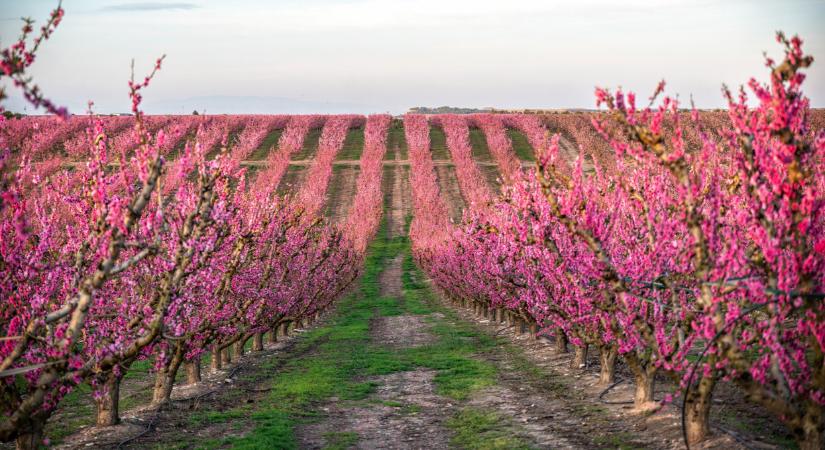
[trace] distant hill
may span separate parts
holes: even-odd
[[[438,107],[413,107],[408,110],[408,113],[427,114],[464,114],[487,113],[512,113],[535,114],[561,113],[576,112],[590,112],[596,110],[583,108],[565,108],[543,109],[530,109],[518,108],[514,109],[489,107],[481,108],[454,107],[450,106],[440,106]]]
[[[377,112],[373,106],[351,103],[314,101],[289,98],[258,96],[202,96],[179,99],[158,101],[147,101],[146,106],[147,112],[154,114],[182,114],[191,112],[193,109],[205,114],[313,114],[372,113]]]
[[[413,107],[408,110],[409,113],[424,114],[468,114],[488,112],[492,112],[494,108],[485,108],[481,109],[477,108],[469,108],[445,106],[441,106],[437,107]]]

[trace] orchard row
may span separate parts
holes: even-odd
[[[538,151],[536,169],[521,176],[511,162],[510,142],[503,138],[487,139],[505,178],[514,179],[499,198],[492,193],[469,155],[468,121],[456,116],[436,117],[446,136],[459,184],[468,207],[461,225],[452,224],[433,169],[427,116],[407,115],[405,123],[412,168],[414,218],[410,232],[417,262],[453,301],[479,309],[499,320],[504,316],[536,332],[554,336],[560,350],[574,344],[578,363],[584,363],[588,348],[595,347],[600,353],[602,384],[612,385],[617,358],[623,359],[635,377],[635,408],[642,410],[658,407],[653,395],[656,374],[669,376],[677,390],[664,396],[667,403],[676,392],[682,411],[686,443],[703,441],[710,432],[709,418],[715,387],[724,380],[736,384],[746,399],[762,406],[784,423],[804,450],[822,448],[825,438],[825,132],[815,124],[801,87],[810,58],[802,53],[800,40],[778,36],[785,49],[785,60],[779,66],[768,60],[770,84],[748,83],[755,99],[726,92],[729,108],[726,114],[680,111],[677,100],[667,97],[655,102],[665,85],[660,85],[649,108],[637,108],[634,94],[597,89],[597,103],[608,111],[594,117],[591,124],[568,128],[555,116],[557,129],[579,136],[582,153],[570,161],[560,135],[548,136],[538,116],[489,116],[482,125],[489,136],[500,136],[506,126],[521,129]]]
[[[714,387],[723,380],[737,384],[748,399],[765,407],[786,423],[803,448],[820,448],[825,430],[825,213],[825,144],[821,115],[812,115],[800,88],[809,59],[802,54],[799,41],[781,38],[787,59],[771,69],[771,84],[749,83],[758,105],[751,107],[746,96],[728,94],[728,112],[686,112],[667,96],[651,108],[637,109],[633,94],[597,90],[597,100],[608,112],[536,115],[498,114],[403,116],[406,155],[392,163],[410,165],[414,219],[409,229],[417,262],[449,298],[554,337],[559,349],[573,343],[580,364],[591,347],[600,353],[602,384],[613,384],[617,359],[623,359],[635,376],[637,410],[656,408],[654,382],[657,373],[669,376],[681,397],[688,443],[707,438]],[[185,367],[189,383],[199,381],[202,356],[209,353],[212,369],[219,370],[250,341],[260,351],[265,332],[275,339],[293,324],[312,320],[342,295],[359,275],[367,245],[379,226],[382,212],[381,178],[387,156],[395,119],[389,116],[145,116],[139,109],[141,93],[151,78],[132,85],[133,116],[30,117],[2,122],[2,167],[0,317],[0,398],[5,419],[0,426],[0,438],[31,447],[42,442],[43,427],[66,395],[83,382],[92,385],[99,427],[118,423],[119,385],[135,361],[152,360],[155,374],[153,405],[168,403],[178,371]],[[353,129],[363,134],[355,193],[346,216],[333,223],[322,217],[337,161]],[[466,208],[461,223],[453,222],[436,164],[451,164]],[[299,188],[287,194],[279,190],[315,132],[318,142]],[[481,133],[488,154],[480,155],[473,139]],[[498,180],[493,184],[483,167],[494,167]]]
[[[3,189],[1,221],[3,277],[0,310],[0,401],[4,418],[0,426],[2,440],[16,439],[23,448],[40,445],[45,422],[59,408],[61,399],[82,383],[91,384],[98,411],[96,424],[103,426],[118,423],[119,384],[136,360],[152,360],[155,373],[153,405],[168,403],[177,371],[186,366],[190,382],[199,380],[201,355],[210,352],[212,369],[221,369],[232,347],[236,356],[250,339],[255,350],[263,347],[263,335],[315,318],[346,291],[359,274],[367,242],[376,231],[382,213],[380,164],[391,116],[315,116],[149,117],[140,113],[139,96],[147,82],[132,85],[134,117],[90,117],[59,121],[48,118],[29,118],[4,122]],[[336,227],[319,215],[332,173],[332,162],[350,127],[364,127],[364,169],[360,175],[352,214]],[[321,128],[317,154],[307,174],[311,179],[292,197],[275,192],[293,154],[301,148],[309,130]],[[242,165],[275,129],[283,129],[276,148],[255,172]]]

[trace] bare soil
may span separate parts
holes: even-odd
[[[570,140],[562,136],[559,141],[559,152],[563,159],[565,159],[571,166],[579,156],[579,150],[577,144]],[[582,168],[584,172],[590,172],[594,171],[594,166],[592,158],[589,154],[585,154],[585,157],[582,163]]]
[[[455,171],[454,167],[448,166],[436,166],[435,169],[441,194],[444,196],[449,210],[450,216],[454,223],[459,223],[462,218],[463,211],[466,205],[462,196]]]
[[[492,411],[513,422],[511,431],[524,441],[538,448],[589,448],[594,443],[580,433],[583,418],[559,399],[548,398],[544,386],[527,384],[518,371],[513,375],[508,356],[504,355],[477,355],[497,366],[510,365],[502,369],[498,385],[479,390],[468,400],[458,401],[436,394],[434,379],[437,371],[421,369],[396,373],[368,379],[378,386],[365,405],[331,401],[322,408],[324,415],[322,420],[299,429],[299,441],[304,448],[320,449],[329,444],[329,436],[334,433],[357,433],[355,448],[439,449],[450,448],[453,433],[445,424],[464,408],[474,408],[485,411]],[[370,321],[370,334],[374,345],[396,348],[405,348],[425,345],[436,341],[428,326],[427,316],[403,314],[395,316],[379,316]],[[381,295],[402,299],[402,254],[389,261],[379,278]],[[388,219],[392,230],[402,203],[396,195],[399,178],[395,177]],[[435,313],[438,319],[445,320],[444,314]]]
[[[382,345],[395,348],[416,347],[428,344],[434,342],[434,337],[427,330],[429,326],[422,316],[412,315],[401,315],[397,316],[392,316],[380,317],[372,321],[370,330],[374,341]]]
[[[278,186],[277,191],[278,195],[295,195],[299,190],[307,171],[307,167],[301,166],[290,165],[285,173]]]
[[[457,411],[457,405],[448,398],[435,394],[433,379],[437,371],[419,369],[368,378],[364,381],[373,382],[377,387],[374,393],[364,402],[358,404],[346,403],[333,399],[320,409],[325,413],[322,420],[300,428],[298,434],[301,448],[320,449],[328,445],[330,435],[336,433],[357,433],[355,448],[362,449],[392,448],[397,449],[447,449],[451,433],[444,425],[445,421]],[[404,348],[424,345],[433,341],[434,337],[429,331],[423,316],[401,315],[380,317],[370,322],[370,334],[374,344],[396,348]],[[388,282],[390,278],[382,278]]]
[[[571,368],[572,350],[567,353],[556,353],[553,340],[545,337],[537,339],[528,333],[517,335],[513,328],[476,315],[469,309],[455,308],[464,320],[473,320],[493,334],[503,337],[519,348],[527,360],[541,370],[548,379],[555,379],[563,388],[550,386],[540,397],[546,397],[548,393],[562,394],[561,400],[569,407],[583,411],[599,412],[603,416],[612,417],[611,424],[596,419],[595,415],[586,416],[580,431],[594,433],[615,429],[630,433],[627,437],[646,448],[679,449],[684,448],[681,431],[680,410],[677,404],[673,403],[652,414],[634,412],[632,408],[633,389],[632,376],[625,364],[617,363],[617,380],[624,380],[599,399],[606,387],[598,385],[599,370],[598,353],[593,349],[589,352],[587,368]],[[701,449],[773,449],[784,448],[787,442],[787,433],[779,423],[764,411],[744,402],[742,395],[734,386],[723,383],[717,390],[712,421],[713,437],[700,445],[690,447]],[[657,379],[657,398],[675,391],[674,387],[667,379]],[[729,416],[735,417],[738,430],[727,424]],[[516,376],[515,382],[522,381]],[[501,385],[507,386],[506,379]]]
[[[335,167],[333,173],[327,197],[325,209],[326,215],[333,223],[338,224],[342,223],[346,218],[355,197],[357,189],[357,181],[360,173],[359,166],[343,166],[341,167]]]
[[[355,449],[448,449],[450,433],[442,424],[456,412],[457,406],[433,391],[435,371],[427,370],[416,370],[372,378],[380,387],[366,406],[344,407],[333,401],[323,409],[326,415],[323,421],[306,426],[301,430],[299,440],[302,448],[313,449],[325,448],[330,434],[344,432],[357,433],[358,438]]]
[[[403,255],[398,255],[392,259],[379,276],[380,287],[379,291],[381,296],[400,298],[402,293],[402,281],[401,283]]]
[[[409,166],[404,166],[397,164],[392,170],[392,189],[390,197],[390,206],[387,212],[390,216],[388,222],[388,230],[390,238],[406,234],[406,217],[411,214],[411,190],[409,172]],[[391,152],[395,157],[395,162],[398,163],[401,157],[401,148],[396,148]]]

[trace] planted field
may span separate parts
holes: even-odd
[[[222,171],[210,183],[228,183],[235,191],[221,194],[241,209],[224,209],[222,223],[202,222],[201,236],[174,240],[145,254],[150,242],[126,249],[120,272],[109,281],[113,293],[134,276],[201,240],[216,248],[191,255],[189,274],[166,300],[165,311],[153,310],[137,321],[122,321],[118,308],[133,309],[157,296],[151,284],[123,304],[111,304],[99,293],[84,326],[86,347],[107,346],[78,360],[76,371],[97,369],[93,378],[64,395],[43,429],[52,444],[141,447],[186,442],[183,447],[260,446],[378,446],[391,441],[399,447],[608,447],[615,446],[667,447],[680,438],[679,427],[659,424],[679,414],[672,404],[650,417],[622,413],[625,400],[638,409],[678,388],[665,379],[645,397],[631,387],[639,362],[617,363],[611,347],[593,343],[559,310],[560,317],[531,303],[530,285],[520,285],[516,254],[486,262],[452,254],[456,249],[483,246],[488,238],[472,230],[523,201],[510,189],[533,170],[521,160],[540,151],[555,151],[554,142],[537,152],[526,136],[544,140],[542,123],[532,116],[408,116],[398,121],[386,116],[265,116],[144,118],[175,137],[159,184],[175,208],[192,208],[207,179],[177,174],[193,166]],[[25,181],[40,176],[72,193],[94,179],[67,169],[91,157],[75,142],[84,132],[80,125],[49,123],[50,119],[20,119],[27,122],[8,161],[22,165],[21,155],[34,157],[18,170],[21,193],[35,204],[55,204],[51,193]],[[791,437],[764,412],[741,403],[741,388],[726,384],[718,389],[728,401],[709,445],[737,446],[744,442],[788,443]],[[114,130],[111,140],[138,142],[137,130],[117,119],[100,119],[97,128]],[[181,294],[195,288],[198,279],[213,280],[215,301],[200,301]],[[576,177],[575,154],[558,152],[556,168]],[[498,234],[507,231],[506,214],[490,222]],[[227,230],[248,228],[252,234],[219,236],[221,226]],[[72,231],[77,211],[57,216]],[[131,191],[112,178],[111,196]],[[507,199],[507,207],[493,206],[498,194]],[[494,296],[478,287],[503,286]],[[67,133],[61,140],[48,137],[51,132]],[[472,252],[485,259],[492,249]],[[26,346],[29,353],[41,345],[34,341]],[[583,186],[598,179],[578,177]],[[105,162],[97,176],[108,177]],[[243,188],[232,179],[246,176]],[[231,291],[221,280],[235,280]],[[248,261],[234,259],[239,249]],[[596,140],[594,129],[581,132]],[[34,309],[20,317],[38,317]],[[692,350],[685,361],[697,361]],[[315,250],[318,260],[305,259]]]
[[[659,87],[647,107],[637,106],[635,94],[596,89],[598,112],[486,113],[454,114],[146,115],[141,110],[142,93],[161,66],[162,58],[147,78],[130,82],[131,116],[71,116],[42,97],[23,76],[37,47],[63,16],[58,7],[31,51],[22,42],[2,54],[4,71],[28,101],[56,115],[3,117],[0,126],[0,448],[40,448],[485,448],[822,448],[825,436],[825,113],[811,109],[802,91],[803,72],[811,63],[798,40],[777,36],[786,53],[780,64],[768,59],[770,84],[750,83],[753,98],[727,93],[728,111],[686,111]]]

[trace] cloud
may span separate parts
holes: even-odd
[[[111,5],[100,8],[100,11],[114,12],[154,11],[185,10],[198,9],[200,6],[193,3],[179,2],[168,3],[156,2],[133,2],[131,3],[124,3],[115,5]]]

